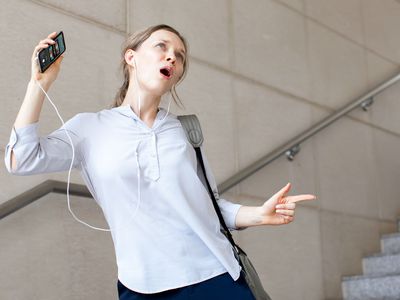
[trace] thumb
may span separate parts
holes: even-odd
[[[268,206],[272,205],[273,206],[277,204],[282,196],[286,194],[290,189],[291,185],[289,182],[287,185],[286,185],[277,192],[263,204]]]
[[[291,187],[291,183],[290,182],[288,183],[280,190],[276,193],[277,195],[281,196],[285,194],[289,191]]]
[[[291,186],[289,182],[287,185],[286,185],[277,192],[267,201],[269,205],[273,205],[277,204],[281,197],[289,191]]]
[[[287,196],[286,195],[289,191],[291,187],[291,184],[289,183],[287,183],[282,189],[275,194],[276,197],[279,202],[283,197]]]

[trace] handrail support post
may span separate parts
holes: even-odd
[[[360,104],[360,105],[364,111],[368,111],[369,107],[374,103],[374,97],[371,97],[367,99]]]
[[[294,159],[295,155],[297,155],[300,151],[300,144],[298,144],[294,146],[290,149],[285,152],[286,156],[287,156],[288,160],[292,161]]]

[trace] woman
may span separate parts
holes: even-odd
[[[124,81],[111,108],[95,113],[78,113],[60,128],[44,138],[37,135],[37,126],[44,95],[41,88],[47,91],[56,78],[60,68],[62,57],[44,73],[40,73],[35,59],[38,51],[54,43],[55,31],[37,45],[32,56],[32,77],[24,100],[11,133],[10,141],[6,148],[5,162],[9,172],[18,175],[25,175],[68,170],[71,164],[79,170],[94,199],[102,209],[110,229],[115,247],[118,269],[118,291],[120,299],[254,299],[242,276],[241,270],[229,242],[221,232],[219,221],[207,192],[194,150],[187,140],[181,125],[176,116],[159,106],[163,95],[171,93],[177,103],[175,87],[183,78],[187,69],[188,50],[186,40],[172,27],[163,24],[150,27],[129,37],[122,52],[122,62]],[[219,198],[216,183],[202,148],[207,177],[214,192],[225,221],[230,230],[238,230],[253,226],[286,224],[293,221],[296,201],[316,199],[314,195],[287,196],[291,184],[284,187],[260,207],[243,206]],[[75,151],[71,151],[70,143],[65,134],[64,129],[70,134]]]

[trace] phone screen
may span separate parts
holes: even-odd
[[[38,54],[38,59],[40,67],[40,71],[43,73],[55,60],[65,52],[66,49],[64,37],[62,30],[54,39],[55,43],[56,44],[50,45],[46,48],[41,50]]]

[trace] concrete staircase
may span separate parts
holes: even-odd
[[[369,299],[390,300],[400,300],[400,218],[398,221],[398,233],[383,235],[381,239],[381,246],[382,252],[378,254],[373,255],[363,258],[363,275],[359,276],[350,276],[342,278],[342,290],[344,299],[349,300],[365,300]]]

